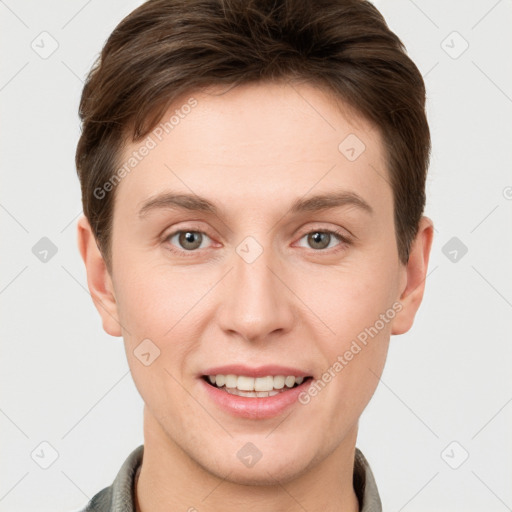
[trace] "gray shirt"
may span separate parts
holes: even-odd
[[[80,512],[135,512],[134,491],[135,476],[142,461],[144,445],[139,445],[128,457],[123,464],[111,486],[105,488],[95,495]],[[366,459],[360,450],[356,448],[353,482],[355,491],[360,504],[360,512],[382,512],[382,506],[373,474]]]

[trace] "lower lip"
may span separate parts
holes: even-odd
[[[311,383],[313,379],[309,378],[298,386],[289,389],[276,395],[267,397],[244,397],[231,394],[208,383],[202,378],[199,378],[207,394],[220,408],[229,413],[236,416],[251,419],[262,419],[275,417],[296,402],[298,397]]]

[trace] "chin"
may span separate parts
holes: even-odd
[[[250,440],[242,443],[238,440],[233,443],[236,448],[226,447],[215,453],[212,449],[211,456],[208,460],[196,460],[206,471],[223,480],[242,485],[261,486],[276,485],[278,482],[282,484],[293,480],[309,470],[315,458],[315,454],[309,452],[312,448],[311,441],[302,449],[298,449],[296,444],[290,447],[281,442],[277,447],[272,443],[255,440],[253,445]],[[261,451],[256,451],[255,444],[262,446]],[[247,454],[255,455],[252,460]]]
[[[275,460],[264,461],[263,458],[252,467],[248,468],[239,463],[228,463],[221,469],[217,467],[216,476],[226,481],[240,485],[257,486],[269,486],[286,483],[293,480],[306,471],[307,467],[299,468],[298,462],[283,455],[283,459],[279,460],[275,455],[271,458]]]

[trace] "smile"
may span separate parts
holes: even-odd
[[[282,375],[272,376],[254,377],[230,374],[226,375],[222,374],[203,376],[203,378],[213,386],[234,395],[253,398],[274,396],[302,384],[305,379],[303,376],[298,377],[290,375],[286,376]]]

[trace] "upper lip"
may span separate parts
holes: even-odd
[[[278,365],[267,365],[255,367],[251,367],[241,364],[230,364],[232,365],[218,366],[207,369],[202,375],[224,375],[233,374],[239,376],[259,377],[270,376],[285,376],[306,377],[311,376],[311,373],[295,368]]]

